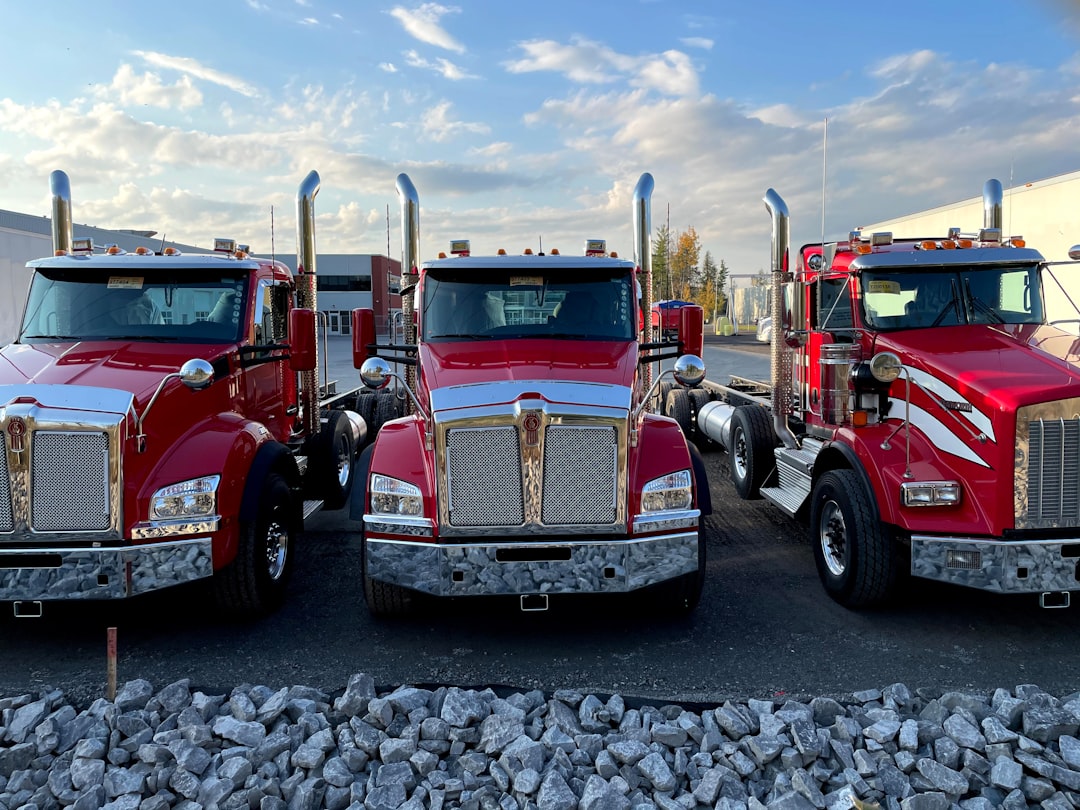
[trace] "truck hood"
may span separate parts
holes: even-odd
[[[143,402],[151,396],[164,376],[177,370],[184,361],[200,354],[190,352],[191,346],[180,348],[175,344],[153,344],[116,341],[95,341],[75,343],[11,344],[0,350],[0,386],[33,384],[86,386],[127,391],[134,395],[136,402]]]
[[[1011,411],[1026,405],[1080,396],[1080,338],[1050,326],[1028,325],[971,325],[880,335],[874,351],[889,350],[897,352],[915,379],[948,401],[954,392],[982,409]],[[935,380],[939,389],[944,385],[954,390],[935,390]]]
[[[430,391],[433,408],[437,411],[452,407],[513,402],[526,393],[539,394],[548,400],[613,406],[628,409],[637,366],[637,344],[625,342],[593,342],[554,340],[507,340],[501,341],[459,342],[420,345],[419,353],[424,385]]]

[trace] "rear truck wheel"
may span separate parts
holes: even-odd
[[[322,423],[319,436],[313,441],[308,477],[310,484],[307,490],[309,496],[323,500],[326,509],[338,509],[348,501],[352,484],[356,449],[352,428],[346,413],[336,410],[329,410],[326,415],[326,421]]]
[[[364,420],[368,430],[368,442],[373,439],[376,431],[376,427],[374,421],[374,412],[376,401],[376,396],[375,392],[369,389],[364,389],[358,394],[356,405],[357,411]]]
[[[390,618],[406,616],[412,611],[413,603],[413,592],[400,586],[376,580],[368,576],[366,560],[366,540],[361,535],[361,567],[364,597],[369,613],[376,618]]]
[[[698,566],[696,571],[681,576],[670,583],[670,599],[669,603],[673,612],[678,615],[687,615],[693,612],[700,600],[706,576],[706,542],[704,524],[698,528]]]
[[[814,486],[811,503],[810,532],[817,568],[826,592],[837,602],[849,608],[869,607],[882,604],[895,592],[899,576],[898,556],[889,531],[879,521],[872,502],[856,472],[845,468],[824,473]]]
[[[757,405],[743,405],[733,410],[728,451],[732,482],[741,499],[746,500],[760,498],[760,489],[775,467],[774,449],[775,439],[769,412]]]
[[[660,411],[663,412],[666,405],[668,393],[676,386],[672,382],[665,380],[660,383],[658,388],[659,406]]]
[[[670,390],[666,397],[664,407],[664,415],[671,417],[678,423],[686,439],[690,441],[692,428],[689,399],[686,389],[675,387]]]
[[[397,418],[401,415],[396,394],[393,391],[383,390],[376,395],[376,400],[374,408],[374,418],[376,430],[380,430],[386,422]]]
[[[279,474],[271,472],[264,481],[253,521],[241,521],[237,555],[230,564],[215,574],[213,579],[216,601],[223,610],[235,616],[248,617],[265,614],[277,608],[283,601],[287,584],[292,568],[293,549],[296,536],[295,513],[292,493],[284,479]]]

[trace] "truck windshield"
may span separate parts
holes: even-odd
[[[422,334],[426,341],[476,340],[544,337],[549,338],[629,341],[634,339],[638,320],[632,275],[627,272],[614,273],[590,268],[562,270],[545,274],[506,270],[437,268],[428,271],[424,279],[421,318]]]
[[[1026,266],[990,267],[972,266],[946,269],[939,267],[918,271],[864,271],[861,276],[862,307],[867,326],[881,330],[924,328],[970,324],[1039,324],[1044,322],[1037,265]]]
[[[168,275],[140,276],[129,270],[98,268],[77,269],[43,267],[35,270],[18,341],[29,343],[112,339],[206,343],[237,342],[241,335],[242,306],[245,300],[246,277],[188,269]]]

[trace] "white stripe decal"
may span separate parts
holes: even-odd
[[[932,414],[915,404],[910,404],[910,423],[920,429],[937,449],[988,468],[991,466],[978,455],[945,424]],[[889,414],[889,421],[904,419],[906,405],[904,400],[890,397],[891,408]],[[898,435],[895,440],[900,440],[902,436]]]
[[[913,380],[925,389],[932,392],[940,399],[951,402],[963,403],[970,407],[971,411],[950,411],[955,415],[968,421],[977,431],[982,433],[992,442],[996,442],[992,423],[988,416],[978,410],[966,399],[950,386],[939,379],[921,370],[905,365],[904,367]]]

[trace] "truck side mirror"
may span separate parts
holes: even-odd
[[[289,312],[290,367],[294,371],[298,372],[313,371],[317,366],[315,330],[315,314],[313,310],[305,308],[295,308]]]
[[[352,348],[354,368],[360,369],[369,354],[367,347],[376,342],[374,315],[373,309],[367,308],[358,308],[351,311],[353,343]]]
[[[687,305],[680,308],[679,313],[679,353],[686,355],[701,356],[703,349],[703,334],[704,312],[702,307],[697,305]]]

